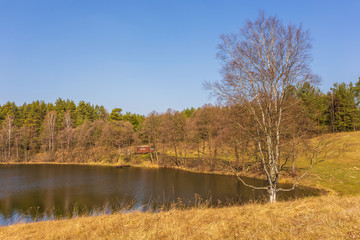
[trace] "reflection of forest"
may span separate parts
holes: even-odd
[[[168,207],[173,203],[179,201],[186,205],[194,205],[199,199],[210,200],[210,204],[221,204],[240,203],[259,199],[264,192],[253,190],[243,186],[233,176],[194,173],[171,169],[146,169],[138,168],[118,169],[110,167],[97,167],[60,165],[44,165],[18,166],[0,166],[0,178],[7,178],[3,180],[7,185],[0,186],[0,219],[2,225],[18,221],[19,216],[28,219],[37,219],[57,217],[70,217],[76,214],[94,214],[104,212],[111,212],[122,209],[130,210],[135,208],[144,210]],[[318,194],[308,189],[297,189],[296,192],[288,192],[279,196],[284,199],[295,197]],[[251,183],[259,186],[265,184],[262,180],[246,179]],[[198,198],[195,200],[195,193]]]

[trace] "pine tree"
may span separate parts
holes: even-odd
[[[305,84],[298,85],[296,89],[296,93],[297,97],[301,100],[303,109],[304,108],[308,118],[315,123],[318,127],[317,132],[325,131],[328,124],[329,114],[327,100],[327,96],[323,93],[322,93],[320,89],[312,85],[308,82],[303,83]]]
[[[356,117],[355,119],[356,114],[356,110],[355,95],[353,84],[351,83],[347,85],[346,83],[335,83],[329,94],[329,98],[331,115],[331,119],[332,127],[333,131],[351,131],[355,129]]]

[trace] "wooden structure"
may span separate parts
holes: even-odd
[[[154,153],[155,151],[154,147],[147,145],[140,145],[142,146],[137,146],[136,148],[136,152],[134,153],[139,154],[146,154],[152,152],[150,153]]]

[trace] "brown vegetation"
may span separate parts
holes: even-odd
[[[330,197],[307,198],[295,201],[261,205],[257,204],[249,204],[244,206],[215,209],[173,210],[168,212],[154,213],[143,213],[139,212],[122,214],[106,215],[94,217],[81,217],[75,219],[15,225],[0,228],[0,239],[7,239],[360,239],[360,197]]]

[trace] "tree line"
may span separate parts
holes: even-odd
[[[238,126],[238,122],[249,122],[249,127],[254,119],[245,114],[244,106],[233,104],[222,106],[207,105],[196,109],[192,108],[181,111],[169,110],[164,113],[153,112],[146,116],[128,112],[124,114],[121,108],[115,108],[109,113],[103,106],[95,105],[82,101],[76,104],[71,100],[64,100],[59,97],[54,104],[37,101],[19,106],[12,102],[0,105],[0,161],[26,161],[35,160],[77,162],[99,161],[116,162],[120,159],[130,160],[134,155],[134,146],[144,144],[152,145],[156,150],[148,156],[151,162],[181,166],[195,165],[214,170],[217,159],[229,159],[237,163],[237,167],[245,168],[248,162],[259,154],[254,142]],[[285,125],[284,137],[296,135],[300,137],[306,133],[307,137],[318,134],[334,132],[353,131],[360,130],[360,79],[355,83],[335,83],[327,93],[323,93],[319,88],[308,82],[295,86],[291,86],[286,95],[289,102],[298,102],[286,114],[296,115],[297,123],[290,122]],[[285,141],[284,145],[296,144]]]
[[[307,113],[307,117],[316,123],[319,132],[340,132],[355,131],[359,130],[360,125],[360,113],[359,109],[360,105],[360,77],[357,82],[348,84],[344,83],[335,83],[326,94],[320,91],[320,89],[310,85],[309,83],[306,83],[297,89],[297,94],[303,105]]]
[[[128,112],[124,114],[121,113],[122,109],[115,109],[109,114],[103,106],[94,105],[81,100],[77,105],[71,100],[64,100],[60,98],[55,101],[55,104],[42,101],[35,101],[29,104],[25,103],[19,106],[12,102],[8,102],[0,107],[0,123],[1,127],[0,134],[0,157],[2,161],[8,161],[12,160],[23,161],[29,161],[36,155],[47,153],[44,157],[49,161],[53,161],[58,158],[59,152],[63,152],[62,161],[79,161],[77,158],[87,157],[78,154],[99,145],[123,146],[125,141],[129,145],[133,143],[131,138],[135,133],[144,117],[140,115]],[[73,156],[71,153],[74,149],[83,151],[75,151]],[[127,133],[129,139],[123,139]],[[81,159],[82,163],[87,159]]]

